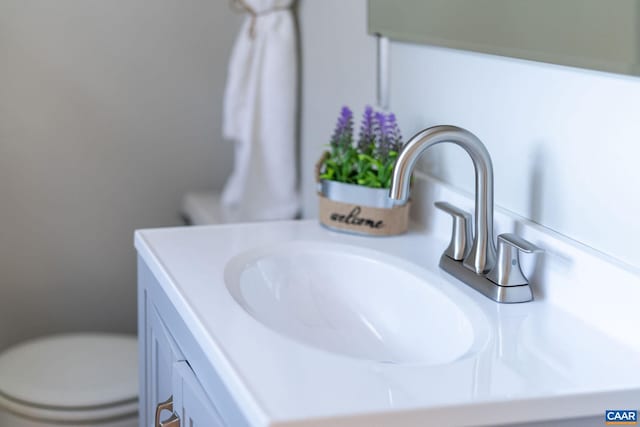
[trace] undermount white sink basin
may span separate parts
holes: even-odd
[[[419,268],[398,258],[388,256],[380,252],[345,245],[315,242],[292,242],[287,244],[251,250],[233,258],[226,266],[225,279],[227,288],[237,303],[256,320],[275,331],[299,342],[331,352],[355,358],[386,363],[405,363],[438,364],[451,362],[469,353],[482,327],[476,314],[472,323],[466,313],[470,301],[464,301],[465,310],[442,290],[425,279]]]

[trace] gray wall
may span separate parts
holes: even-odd
[[[25,338],[52,332],[83,330],[135,331],[135,253],[131,242],[135,228],[179,224],[178,211],[181,195],[189,189],[221,187],[230,169],[232,147],[220,139],[221,106],[228,54],[241,18],[229,11],[225,0],[110,0],[2,0],[0,8],[0,349]]]
[[[591,71],[452,50],[400,43],[391,43],[391,109],[396,111],[406,138],[424,127],[440,124],[460,125],[477,134],[485,143],[493,158],[496,180],[495,202],[501,206],[640,269],[640,254],[636,243],[640,237],[640,226],[636,212],[640,211],[639,120],[640,78]],[[375,41],[365,34],[366,1],[305,1],[301,17],[305,54],[303,68],[302,168],[304,211],[308,218],[316,215],[317,205],[312,178],[314,164],[331,134],[339,106],[346,102],[359,110],[365,103],[375,103]],[[473,192],[473,169],[467,154],[453,146],[434,147],[422,163],[422,168],[465,191]]]

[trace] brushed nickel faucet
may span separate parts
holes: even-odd
[[[493,169],[490,155],[483,143],[469,131],[455,126],[436,126],[420,131],[407,142],[399,155],[394,168],[389,197],[401,205],[409,199],[411,173],[420,155],[429,148],[439,143],[450,142],[463,148],[471,157],[475,171],[475,221],[473,236],[470,229],[471,216],[466,212],[445,202],[436,202],[436,207],[450,214],[454,219],[451,242],[440,259],[440,268],[497,302],[510,303],[530,301],[533,297],[530,286],[519,265],[519,251],[530,253],[541,251],[536,246],[512,234],[503,234],[498,237],[499,247],[497,256],[493,236]]]

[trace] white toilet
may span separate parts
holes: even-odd
[[[62,425],[112,427],[138,427],[138,396],[137,341],[135,336],[93,333],[89,334],[71,334],[47,336],[16,345],[0,354],[0,427],[58,427]]]

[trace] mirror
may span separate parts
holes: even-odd
[[[640,0],[393,0],[368,0],[368,26],[370,33],[383,35],[393,40],[427,44],[557,64],[632,75],[640,75]]]

